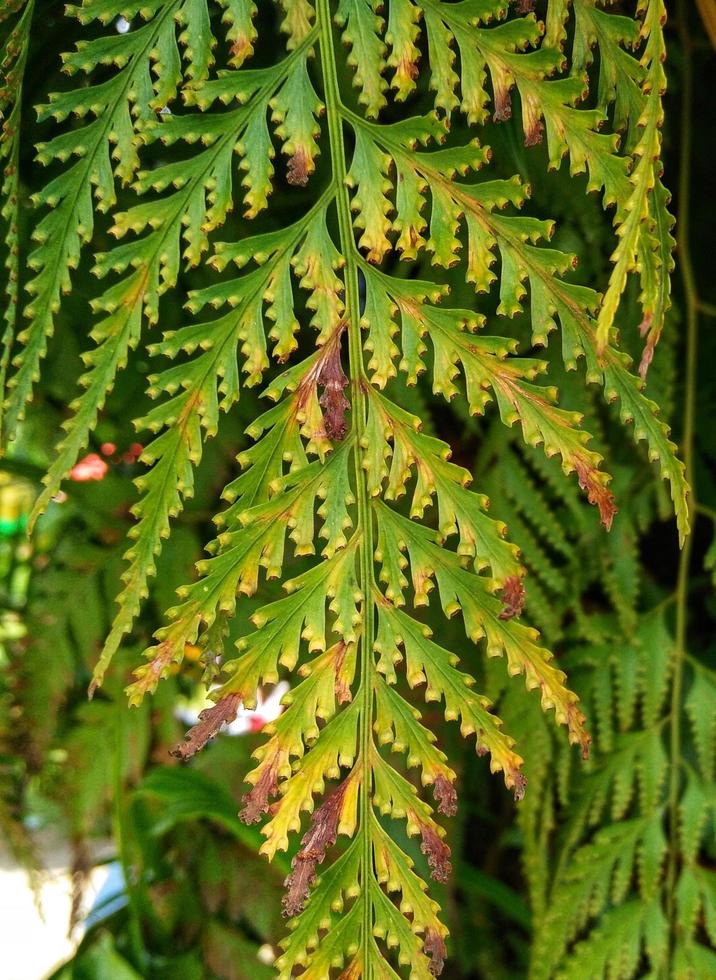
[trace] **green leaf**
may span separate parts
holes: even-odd
[[[244,824],[237,816],[235,802],[229,793],[219,784],[195,770],[181,769],[174,767],[158,767],[146,776],[135,791],[136,798],[146,797],[159,802],[160,808],[152,824],[152,833],[158,836],[171,831],[177,823],[202,819],[214,821],[249,849],[256,850],[260,841],[258,833]]]

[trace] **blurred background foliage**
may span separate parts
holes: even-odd
[[[426,386],[400,391],[398,398],[455,448],[455,459],[474,473],[476,486],[490,495],[493,515],[506,521],[528,564],[526,617],[540,628],[585,703],[596,747],[588,764],[578,760],[518,684],[505,689],[503,665],[469,659],[482,688],[501,702],[501,713],[526,759],[528,793],[519,807],[438,713],[425,712],[459,771],[461,809],[449,830],[455,874],[442,893],[452,936],[447,978],[550,977],[564,947],[585,929],[578,867],[601,875],[594,837],[667,803],[677,771],[677,794],[690,792],[689,770],[697,771],[713,799],[714,681],[707,666],[716,646],[715,636],[716,392],[716,286],[713,275],[714,169],[716,150],[714,53],[698,11],[687,3],[670,24],[665,151],[666,179],[682,224],[673,309],[648,377],[648,392],[663,408],[683,451],[692,454],[696,504],[690,550],[681,562],[667,495],[642,449],[636,450],[615,416],[584,384],[583,372],[564,373],[556,351],[547,352],[565,405],[584,413],[613,474],[619,514],[610,535],[559,468],[523,447],[494,417],[471,419],[462,406],[438,405]],[[0,470],[0,828],[18,860],[37,872],[33,830],[52,825],[72,843],[77,904],[96,842],[111,837],[123,884],[119,899],[96,911],[75,958],[56,975],[63,978],[261,978],[273,975],[270,963],[281,938],[280,889],[291,855],[270,867],[257,857],[259,835],[236,818],[243,774],[259,735],[222,736],[188,767],[180,767],[168,754],[183,732],[176,706],[199,693],[200,671],[191,660],[140,709],[128,711],[122,692],[130,671],[212,533],[210,518],[246,439],[243,429],[258,412],[257,397],[247,391],[206,450],[190,500],[161,556],[153,590],[136,631],[93,702],[86,701],[86,686],[112,616],[137,473],[131,418],[144,415],[150,356],[140,348],[122,373],[92,437],[90,471],[76,473],[27,541],[26,520],[80,374],[93,287],[87,254],[62,312],[32,413]],[[586,196],[584,179],[547,171],[544,149],[524,150],[518,118],[483,133],[506,177],[517,171],[532,184],[534,212],[558,219],[556,246],[579,255],[578,279],[599,289],[606,281],[613,234],[596,196]],[[68,81],[59,72],[60,53],[72,48],[75,21],[62,19],[62,4],[44,0],[34,34],[26,81],[25,114]],[[607,885],[607,897],[593,898],[597,926],[625,945],[622,976],[644,975],[640,953],[630,962],[627,907],[643,887],[630,873],[621,888]],[[671,825],[664,875],[693,866],[716,875],[712,805],[690,843]],[[709,970],[716,910],[704,898],[692,918],[692,938]],[[161,329],[180,325],[185,292],[203,283],[199,268],[162,300]],[[21,165],[23,235],[33,219],[28,197],[46,177],[33,160],[29,139]],[[622,337],[639,359],[638,311],[635,292],[621,312]],[[657,731],[664,757],[638,758],[651,726]],[[231,633],[244,633],[255,600],[242,599]],[[296,192],[278,188],[275,215],[296,209]],[[527,324],[518,318],[499,327],[526,342]],[[453,284],[457,306],[475,302],[457,275]],[[579,973],[579,946],[572,976],[602,976],[598,959]],[[679,645],[679,618],[688,606],[687,644]],[[688,399],[695,399],[694,431],[683,425]],[[232,218],[227,238],[243,234],[241,218]],[[689,247],[693,280],[683,276]],[[687,388],[689,356],[696,370]]]

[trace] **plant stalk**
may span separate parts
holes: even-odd
[[[341,248],[345,261],[344,275],[352,423],[356,435],[353,452],[359,529],[363,535],[360,544],[360,581],[363,615],[360,644],[360,687],[357,695],[361,702],[360,742],[361,778],[360,801],[360,831],[362,835],[361,884],[363,957],[363,980],[372,980],[373,974],[369,946],[373,932],[371,888],[374,873],[369,825],[372,813],[371,796],[371,754],[373,749],[372,722],[374,688],[374,660],[373,649],[374,627],[373,582],[374,578],[372,549],[373,537],[372,509],[367,487],[366,473],[362,464],[362,451],[365,440],[367,400],[365,390],[369,382],[365,373],[362,348],[359,287],[357,257],[346,178],[347,174],[340,93],[338,84],[332,22],[329,0],[317,0],[317,18],[326,110]]]
[[[677,250],[684,293],[686,320],[686,340],[683,412],[683,427],[681,449],[687,483],[691,487],[689,505],[692,526],[698,507],[694,487],[695,392],[698,350],[698,313],[699,303],[689,248],[690,216],[690,176],[692,137],[692,119],[693,65],[686,4],[681,0],[678,7],[678,25],[683,57],[680,148],[678,187],[679,222],[677,232]],[[675,638],[672,662],[672,679],[670,721],[670,769],[667,806],[669,833],[669,850],[666,877],[666,901],[669,926],[669,964],[671,964],[677,940],[676,888],[679,865],[679,804],[681,784],[682,702],[684,665],[687,658],[689,581],[693,533],[687,537],[680,555],[676,589]]]

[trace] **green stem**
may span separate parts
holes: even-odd
[[[318,0],[317,11],[324,90],[341,248],[345,261],[345,296],[353,427],[356,435],[354,457],[358,520],[362,535],[360,550],[360,583],[363,600],[359,696],[361,700],[360,755],[362,770],[360,805],[360,829],[363,839],[361,866],[361,892],[363,931],[363,979],[371,980],[373,972],[368,951],[373,930],[371,884],[374,873],[369,829],[372,810],[371,789],[372,718],[374,686],[373,640],[374,636],[373,571],[372,544],[373,540],[372,511],[362,459],[362,450],[365,442],[367,401],[365,391],[369,382],[365,373],[362,348],[357,257],[346,178],[347,173],[342,116],[342,106],[337,76],[331,12],[329,0]]]
[[[686,306],[686,363],[684,391],[682,450],[686,480],[691,488],[690,510],[694,513],[697,507],[693,482],[696,366],[698,353],[698,299],[689,247],[690,173],[692,134],[691,113],[693,78],[690,42],[686,8],[683,0],[678,7],[678,26],[683,52],[682,101],[679,176],[679,222],[677,234],[677,247]],[[670,770],[668,792],[669,850],[666,879],[666,901],[670,935],[670,964],[673,957],[677,936],[675,893],[679,864],[679,801],[681,784],[682,698],[684,665],[687,655],[689,575],[693,536],[688,536],[680,556],[676,592],[676,620],[673,658],[670,720]]]
[[[710,317],[716,317],[716,305],[700,300],[697,303],[698,311]]]
[[[698,513],[712,521],[716,524],[716,509],[713,508],[699,502],[698,503],[694,501],[693,508],[694,513]]]

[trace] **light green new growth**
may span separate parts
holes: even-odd
[[[255,698],[257,687],[294,674],[287,706],[259,750],[242,813],[247,822],[265,819],[263,852],[270,858],[303,830],[284,900],[291,930],[278,963],[279,976],[323,980],[337,967],[342,979],[437,976],[445,959],[447,930],[396,829],[418,837],[433,878],[448,877],[450,851],[437,816],[456,812],[456,774],[406,694],[415,687],[461,727],[519,800],[526,789],[517,747],[470,676],[472,657],[502,658],[509,676],[520,674],[586,757],[590,740],[577,699],[534,628],[522,624],[525,566],[466,469],[450,461],[450,446],[420,430],[422,421],[393,400],[391,379],[414,386],[424,373],[437,396],[465,399],[472,415],[490,411],[562,465],[610,528],[617,508],[581,415],[558,406],[546,361],[499,334],[499,320],[485,317],[482,293],[498,296],[497,317],[528,314],[535,348],[559,333],[564,364],[600,387],[668,481],[682,539],[688,531],[687,485],[667,428],[618,345],[618,308],[630,272],[639,271],[647,367],[668,309],[672,241],[659,160],[663,86],[663,3],[645,0],[633,21],[583,0],[551,2],[546,24],[500,0],[392,0],[384,9],[368,0],[280,0],[281,45],[257,32],[256,4],[241,0],[89,0],[67,11],[83,24],[107,27],[64,59],[77,84],[41,107],[41,119],[75,120],[38,149],[38,160],[64,166],[37,196],[29,296],[5,403],[10,434],[23,417],[61,303],[99,215],[109,214],[116,246],[92,258],[101,283],[81,387],[34,513],[40,515],[85,446],[116,375],[139,342],[167,361],[148,382],[156,406],[136,425],[149,434],[118,614],[94,674],[94,690],[139,611],[163,541],[191,491],[204,446],[247,387],[261,386],[268,407],[247,429],[252,444],[238,456],[240,472],[225,490],[218,536],[137,671],[128,698],[136,705],[182,660],[187,644],[198,644],[210,662],[222,650],[222,677],[210,708],[177,752],[187,758]],[[492,176],[482,128],[520,111],[526,147],[544,142],[550,168],[567,164],[612,209],[618,242],[604,298],[574,280],[575,258],[549,245],[555,223],[520,213],[531,192],[522,179]],[[214,283],[191,293],[186,308],[197,320],[157,338],[161,296],[176,286],[181,270],[202,264],[217,273]],[[223,647],[237,601],[271,578],[283,580],[284,596],[258,608],[236,652]],[[466,638],[457,656],[424,626],[420,608],[430,605],[462,619]],[[284,180],[307,206],[292,222],[261,226],[276,180]],[[417,94],[433,100],[433,111],[384,122],[385,107]],[[456,266],[476,295],[465,309],[452,304],[443,271]],[[237,207],[258,230],[234,241],[218,241],[215,233]],[[184,147],[181,155],[144,169],[145,147]],[[449,127],[461,119],[471,126],[472,140],[459,146]],[[410,264],[428,257],[430,279],[413,278]],[[13,160],[13,128],[7,122],[0,149]],[[118,211],[117,187],[138,200]],[[16,30],[22,42],[33,4],[29,3]],[[120,14],[133,23],[125,34],[111,29]],[[283,577],[288,559],[300,558],[294,577]],[[12,172],[3,187],[8,202],[15,196]],[[600,70],[588,74],[597,45]]]

